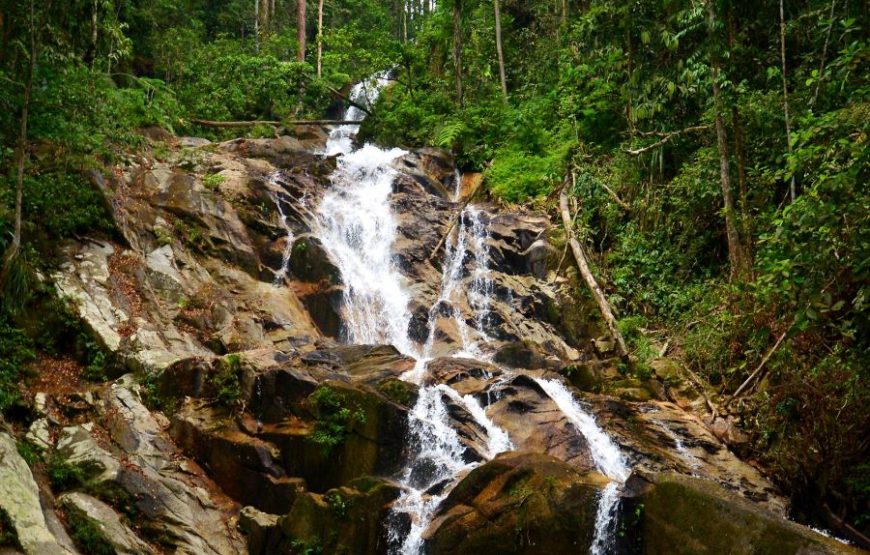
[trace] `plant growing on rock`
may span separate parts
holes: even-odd
[[[346,397],[329,386],[322,385],[315,390],[308,399],[312,402],[316,417],[316,424],[314,433],[310,437],[310,441],[321,446],[324,456],[328,456],[334,448],[342,444],[345,440],[349,430],[349,425],[353,423],[365,424],[366,420],[365,413],[359,408],[352,410],[348,407]]]
[[[84,552],[93,555],[114,555],[116,552],[114,548],[106,538],[97,521],[91,518],[82,512],[74,509],[66,512],[67,521],[72,537]]]
[[[228,407],[234,407],[239,403],[241,396],[240,374],[242,361],[241,355],[235,353],[226,356],[219,361],[217,372],[211,375],[210,379],[212,384],[215,388],[217,401],[221,404]]]

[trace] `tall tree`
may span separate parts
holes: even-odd
[[[785,124],[788,156],[792,156],[791,131],[791,124],[789,110],[789,105],[786,58],[785,35],[786,30],[783,0],[779,0],[779,8],[780,26],[779,24],[782,87],[783,91],[783,105]],[[796,195],[795,177],[793,173],[790,179],[789,192],[791,201],[794,202]]]
[[[317,59],[316,64],[318,77],[322,77],[322,63],[323,41],[323,20],[324,0],[319,0],[318,4],[317,23]]]
[[[725,128],[723,113],[723,102],[720,85],[718,80],[721,72],[721,64],[717,50],[716,29],[717,25],[716,18],[714,0],[707,0],[706,4],[708,25],[710,37],[710,54],[712,89],[715,115],[715,125],[720,166],[720,180],[722,192],[727,241],[732,278],[736,277],[741,278],[746,274],[747,266],[737,226],[733,199],[727,134]]]
[[[25,83],[18,141],[16,153],[16,176],[15,215],[12,242],[3,255],[2,267],[0,267],[0,290],[4,289],[9,276],[20,251],[22,235],[23,186],[25,165],[27,154],[28,120],[37,55],[37,48],[34,0],[30,0],[29,9],[29,22],[30,48],[27,74]]]
[[[506,82],[504,56],[503,57],[502,36],[500,6],[499,0],[493,0],[495,21],[496,43],[499,68],[500,81],[504,102],[508,102],[508,91]]]
[[[297,56],[298,61],[304,62],[306,53],[306,36],[307,32],[306,23],[306,15],[307,9],[306,0],[297,0],[297,8],[296,12],[297,24],[297,41],[298,45]]]
[[[453,5],[453,46],[452,51],[454,70],[455,85],[457,98],[457,103],[461,106],[463,102],[462,62],[462,35],[461,31],[462,13],[462,0],[454,0]]]

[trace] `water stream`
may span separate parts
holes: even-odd
[[[409,450],[408,464],[399,478],[404,490],[393,506],[387,529],[392,552],[404,555],[417,555],[422,552],[423,536],[438,507],[460,476],[478,464],[514,447],[507,433],[490,420],[483,405],[474,396],[462,395],[446,384],[429,383],[426,366],[432,357],[437,319],[449,314],[460,338],[447,355],[489,361],[486,346],[491,341],[486,331],[493,291],[489,262],[487,213],[474,205],[465,207],[456,230],[446,244],[441,287],[438,299],[430,309],[428,337],[422,345],[408,337],[411,319],[409,286],[394,260],[393,247],[397,234],[397,223],[390,201],[396,171],[391,162],[407,153],[399,148],[383,149],[370,145],[356,147],[353,141],[358,125],[342,125],[332,131],[322,155],[338,155],[337,168],[330,177],[332,185],[316,209],[312,231],[339,270],[344,285],[343,316],[345,341],[357,344],[388,344],[417,361],[413,369],[401,377],[418,385],[418,400],[408,414]],[[590,416],[583,412],[558,381],[539,380],[541,385],[588,440],[597,466],[617,483],[624,481],[629,474],[618,450]],[[480,449],[469,446],[451,424],[450,410],[467,412],[484,443]],[[370,105],[388,81],[386,72],[353,88],[351,98],[360,105]],[[610,531],[619,497],[618,488],[604,491],[596,526]],[[344,116],[346,120],[360,121],[365,113],[353,105]],[[462,188],[457,177],[456,202]],[[592,553],[606,553],[593,545]]]

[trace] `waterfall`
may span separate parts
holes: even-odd
[[[630,471],[618,447],[598,425],[592,415],[585,411],[561,381],[536,378],[535,380],[584,437],[587,441],[593,461],[599,471],[613,481],[602,491],[597,509],[593,542],[590,548],[590,555],[605,555],[613,550],[613,544],[616,534],[620,486],[628,479]]]
[[[391,543],[401,554],[416,555],[422,550],[422,536],[440,503],[449,492],[457,477],[477,464],[467,454],[467,448],[451,425],[445,396],[466,411],[486,435],[485,457],[491,457],[511,447],[509,436],[489,419],[480,403],[471,396],[462,396],[447,385],[422,385],[433,341],[431,331],[436,308],[430,309],[430,337],[422,349],[408,335],[411,318],[407,283],[393,260],[392,248],[396,238],[397,223],[389,202],[396,173],[391,162],[407,152],[397,148],[385,150],[369,144],[355,149],[353,140],[357,125],[342,125],[332,130],[322,155],[338,155],[337,167],[330,177],[332,186],[317,207],[312,231],[340,272],[344,286],[343,305],[346,341],[358,344],[391,344],[404,354],[417,360],[415,370],[403,377],[420,385],[417,402],[408,415],[409,441],[413,455],[401,478],[403,492],[394,504],[392,521],[407,515],[411,522],[410,532],[402,534],[396,525],[389,528]],[[469,256],[468,230],[464,222],[460,227],[460,238],[450,247],[439,302],[449,302],[458,290],[465,258]],[[385,72],[352,88],[351,97],[355,103],[370,106],[388,80]],[[472,246],[475,259],[474,289],[485,295],[488,281],[485,264],[488,253]],[[476,244],[485,242],[485,225],[480,214],[470,210],[464,219],[471,222],[471,236]],[[477,329],[482,329],[488,301],[484,299],[474,303],[478,312]],[[469,330],[465,329],[461,352],[477,353]],[[361,121],[364,112],[353,105],[344,116],[346,120]],[[461,329],[464,319],[458,306],[454,305],[453,315]]]
[[[273,283],[276,286],[283,285],[288,277],[290,261],[295,240],[295,235],[288,222],[288,217],[285,212],[279,195],[275,192],[273,199],[279,213],[280,218],[280,222],[286,234],[286,241],[282,255],[282,262],[279,270],[274,272],[275,276]],[[276,172],[270,178],[270,183],[274,185],[280,175]]]

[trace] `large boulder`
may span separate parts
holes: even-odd
[[[31,471],[24,459],[19,455],[15,440],[8,434],[0,432],[0,509],[11,525],[17,543],[27,555],[70,555],[75,552],[60,543],[51,530],[47,522],[40,499],[40,493]]]
[[[71,492],[58,497],[59,504],[65,509],[67,518],[72,526],[79,526],[79,531],[83,533],[94,532],[99,538],[88,538],[92,541],[98,541],[103,545],[110,546],[117,555],[151,555],[157,552],[153,547],[143,541],[122,521],[122,517],[110,506],[91,496],[80,492]]]
[[[643,477],[637,475],[629,481],[628,488],[638,492],[638,514],[642,515],[640,530],[644,552],[651,555],[744,554],[811,555],[857,555],[862,552],[783,518],[724,489],[712,482],[689,476],[674,474],[657,474]]]
[[[540,553],[545,554],[587,552],[593,539],[597,502],[600,490],[608,480],[596,473],[583,473],[569,465],[543,454],[514,452],[501,455],[470,472],[450,493],[438,510],[438,514],[424,535],[427,554]]]

